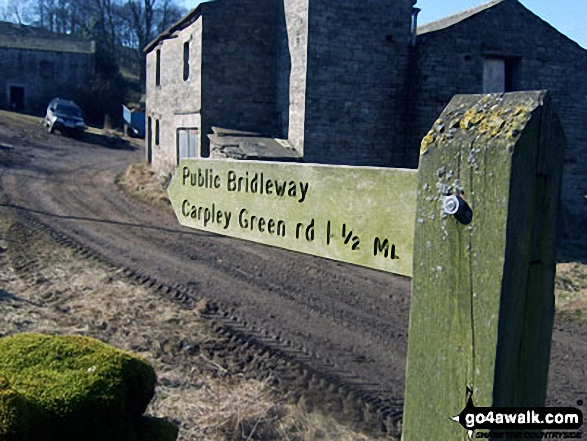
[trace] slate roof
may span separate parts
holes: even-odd
[[[226,158],[244,160],[257,160],[295,162],[301,162],[302,158],[289,141],[282,139],[264,137],[262,134],[257,133],[226,129],[217,127],[211,127],[214,133],[209,135],[211,151],[211,157],[220,158]]]
[[[427,24],[418,27],[417,33],[420,35],[444,29],[456,24],[479,13],[491,8],[505,1],[518,1],[516,0],[492,0],[492,1],[485,3],[461,12]]]
[[[0,21],[0,48],[7,48],[48,51],[92,54],[95,50],[95,45],[93,41],[79,38],[68,35],[54,33],[42,28]]]
[[[176,32],[184,29],[196,21],[201,15],[204,7],[203,3],[199,3],[194,9],[189,12],[183,17],[160,34],[146,46],[143,50],[146,53],[148,53],[162,41],[173,37]]]

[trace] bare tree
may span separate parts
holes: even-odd
[[[7,1],[4,5],[2,13],[2,19],[20,24],[24,24],[29,23],[32,17],[31,2],[29,1]]]
[[[142,66],[141,79],[144,85],[144,56],[142,49],[160,33],[169,27],[183,15],[184,11],[178,4],[179,0],[0,0],[4,5],[0,10],[0,16],[10,21],[38,26],[53,32],[79,35],[94,39],[103,57],[106,52],[115,58],[128,57],[130,47],[134,49],[135,63]],[[121,52],[123,46],[127,48]]]
[[[57,31],[55,30],[56,25],[55,21],[57,9],[57,0],[38,0],[37,7],[38,9],[39,25],[53,32]]]
[[[126,4],[126,8],[127,17],[136,36],[138,44],[140,49],[144,48],[158,34],[162,32],[178,20],[185,11],[178,5],[176,0],[127,0]]]
[[[145,74],[145,56],[142,51],[145,46],[154,39],[157,35],[165,30],[180,18],[184,11],[177,4],[174,0],[128,0],[122,10],[126,12],[127,24],[127,30],[136,36],[137,52],[142,67],[140,75],[142,83],[144,88]]]
[[[162,0],[160,7],[156,9],[157,30],[157,34],[162,33],[176,22],[183,15],[184,11],[172,0]]]
[[[127,4],[131,16],[133,28],[138,40],[139,48],[142,49],[148,42],[152,40],[154,32],[154,28],[153,24],[154,20],[154,11],[157,0],[128,0]]]

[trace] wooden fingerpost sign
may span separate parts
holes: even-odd
[[[208,159],[182,159],[169,187],[168,193],[179,222],[188,227],[385,271],[411,276],[412,268],[413,236],[417,180],[417,170],[365,167]]]
[[[565,139],[561,124],[552,109],[548,93],[540,91],[477,96],[457,96],[452,100],[421,144],[416,220],[403,430],[403,441],[451,441],[468,439],[468,432],[451,418],[464,410],[469,395],[466,388],[472,389],[474,405],[478,407],[502,407],[543,406],[545,400],[554,309],[555,243]]]

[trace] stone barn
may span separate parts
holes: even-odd
[[[409,146],[417,146],[441,111],[456,93],[483,93],[546,89],[550,91],[557,111],[562,121],[568,142],[563,183],[563,201],[565,232],[585,235],[587,224],[587,51],[531,12],[516,0],[495,0],[478,7],[419,28],[417,44],[414,49],[413,82],[410,86],[412,99],[410,107]],[[413,165],[417,164],[417,151],[412,148],[409,161]]]
[[[199,6],[147,46],[147,159],[159,173],[170,173],[182,157],[221,157],[296,160],[322,163],[405,167],[417,167],[420,140],[454,94],[550,89],[568,138],[568,146],[563,193],[566,229],[569,233],[587,226],[587,123],[587,51],[546,23],[516,0],[495,0],[467,11],[418,28],[416,0],[352,0],[329,2],[322,0],[219,0]]]
[[[5,22],[0,22],[0,108],[19,111],[42,112],[53,97],[60,96],[67,97],[76,86],[86,83],[93,70],[94,42],[71,37],[67,35],[55,34],[40,28]]]
[[[273,134],[277,125],[275,116],[276,98],[276,51],[275,0],[261,0],[250,1],[228,0],[202,4],[147,46],[147,88],[147,155],[157,170],[169,172],[176,166],[180,156],[209,156],[208,136],[212,126]]]
[[[274,155],[303,157],[305,161],[387,165],[402,160],[395,147],[403,143],[400,114],[405,104],[404,85],[409,53],[410,20],[413,0],[371,0],[368,7],[361,1],[329,2],[309,0],[222,0],[202,4],[147,46],[147,135],[147,152],[156,170],[170,172],[182,156],[210,154],[210,136],[213,127],[217,129],[214,138],[221,148],[252,143],[246,140],[251,136]]]

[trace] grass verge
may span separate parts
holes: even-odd
[[[555,307],[557,312],[565,317],[583,324],[587,324],[587,265],[579,262],[574,262],[570,263],[559,263],[557,266],[557,272],[555,286]]]
[[[207,321],[200,316],[201,306],[191,309],[181,308],[170,299],[124,277],[118,270],[108,268],[91,260],[82,259],[70,249],[56,244],[40,233],[26,229],[17,222],[9,227],[7,247],[0,255],[0,337],[25,332],[80,335],[96,338],[123,350],[140,355],[153,365],[159,380],[154,397],[146,413],[157,418],[168,418],[180,428],[179,441],[205,440],[214,441],[243,440],[314,440],[367,441],[373,439],[338,422],[331,416],[316,411],[310,412],[300,404],[293,403],[287,395],[273,387],[270,372],[261,372],[253,379],[234,364],[227,364],[224,355],[229,340],[213,334]]]
[[[117,180],[117,183],[122,190],[139,199],[150,203],[161,204],[170,204],[167,194],[167,186],[169,185],[170,177],[157,175],[154,173],[149,165],[144,163],[134,164],[128,167],[124,174],[120,175]]]

